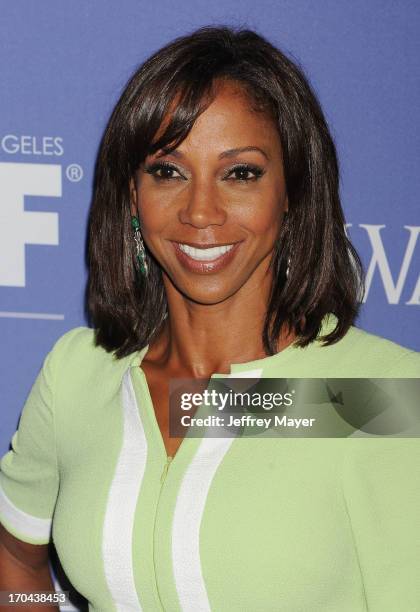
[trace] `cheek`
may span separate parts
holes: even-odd
[[[276,235],[281,224],[284,208],[284,190],[279,186],[271,184],[263,187],[227,189],[222,188],[219,193],[221,204],[227,212],[226,223],[232,226],[236,225],[244,228],[255,235],[265,235],[269,240],[272,235]],[[179,222],[177,212],[187,196],[186,192],[180,193],[174,189],[154,189],[148,186],[138,188],[137,199],[145,233],[150,236]]]
[[[280,227],[282,220],[284,208],[282,205],[282,199],[272,190],[261,193],[249,194],[240,201],[236,202],[234,208],[235,212],[234,216],[235,222],[246,228],[255,235],[266,235],[268,239],[272,235],[277,233]]]
[[[154,189],[144,187],[137,190],[137,200],[139,204],[139,210],[144,233],[149,233],[159,231],[160,228],[164,227],[168,219],[168,212],[170,208],[168,204],[168,197]]]

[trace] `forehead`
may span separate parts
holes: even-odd
[[[264,127],[264,131],[276,132],[276,127],[273,120],[268,115],[268,113],[257,109],[255,102],[245,89],[238,84],[229,82],[216,85],[214,96],[211,102],[204,112],[198,118],[193,127],[203,129],[213,123],[228,128],[233,128],[236,130],[247,131],[258,130]]]
[[[281,145],[277,125],[267,109],[258,104],[255,99],[240,83],[229,81],[219,81],[213,85],[210,95],[203,101],[204,109],[198,116],[189,132],[177,148],[181,150],[195,149],[206,151],[211,149],[223,150],[231,148],[251,146],[259,146],[271,149],[272,154],[281,154]],[[163,133],[166,127],[170,123],[174,110],[179,102],[178,95],[171,105],[171,110],[165,117],[159,130],[159,134]]]

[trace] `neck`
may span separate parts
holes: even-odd
[[[157,339],[149,349],[147,359],[154,360],[159,366],[186,377],[208,377],[214,373],[229,374],[231,363],[244,363],[266,357],[262,339],[262,335],[271,285],[271,277],[267,274],[262,278],[252,278],[233,295],[217,303],[207,304],[199,303],[188,298],[175,288],[168,277],[164,275],[169,314]],[[278,342],[278,352],[294,341],[294,334],[286,336],[282,333]]]

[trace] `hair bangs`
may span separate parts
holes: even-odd
[[[180,83],[176,81],[166,83],[158,100],[156,100],[156,85],[154,84],[150,87],[150,91],[143,91],[138,102],[135,106],[135,112],[131,123],[132,127],[127,148],[131,176],[135,173],[148,155],[152,155],[161,150],[168,153],[177,148],[188,135],[199,115],[204,112],[214,98],[213,87],[213,82],[203,77],[199,80],[189,79]]]

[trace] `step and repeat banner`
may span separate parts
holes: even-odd
[[[420,4],[409,1],[328,1],[316,3],[302,0],[223,2],[161,0],[158,4],[136,0],[117,2],[98,0],[65,2],[22,0],[4,0],[1,4],[0,35],[1,94],[0,99],[0,340],[1,414],[0,453],[6,450],[27,394],[45,355],[61,333],[85,323],[83,300],[87,273],[85,262],[86,230],[96,152],[108,116],[130,74],[147,56],[173,38],[210,23],[255,28],[302,66],[321,102],[336,143],[341,166],[341,193],[349,235],[361,255],[367,273],[364,302],[357,326],[416,350],[420,350],[420,138],[419,134],[420,96],[418,61],[420,54]]]
[[[349,235],[360,254],[367,272],[364,302],[357,326],[410,348],[420,351],[420,129],[420,86],[418,65],[420,54],[420,3],[408,0],[356,0],[352,1],[266,0],[218,1],[196,0],[148,2],[141,0],[75,0],[68,2],[21,0],[2,0],[0,24],[0,362],[1,404],[0,455],[6,452],[27,395],[46,354],[59,336],[73,327],[85,324],[83,301],[87,273],[85,263],[86,229],[92,190],[93,171],[98,145],[109,114],[130,74],[147,56],[175,37],[207,24],[255,28],[302,66],[322,104],[337,147],[341,168],[341,193]]]
[[[255,28],[302,66],[321,102],[336,143],[341,166],[341,192],[349,236],[360,253],[367,273],[363,308],[357,326],[415,350],[420,350],[420,129],[420,92],[418,62],[420,54],[420,4],[414,1],[358,0],[353,1],[265,0],[222,1],[186,0],[181,4],[166,0],[156,3],[141,1],[74,0],[70,3],[47,0],[5,0],[1,3],[0,34],[1,95],[0,100],[0,343],[1,411],[0,454],[6,452],[26,397],[43,360],[57,338],[72,327],[86,324],[83,307],[86,274],[85,255],[87,218],[91,198],[93,170],[99,141],[110,113],[128,77],[147,56],[173,38],[210,23]]]

